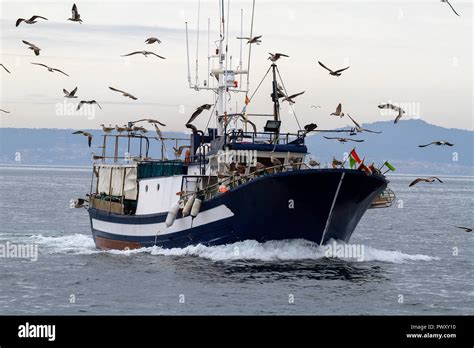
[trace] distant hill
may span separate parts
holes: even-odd
[[[429,124],[421,120],[405,120],[395,125],[391,122],[377,122],[364,125],[368,129],[382,131],[382,134],[362,133],[353,137],[357,139],[365,139],[363,143],[350,142],[341,144],[334,140],[323,139],[323,134],[315,133],[307,138],[306,142],[312,157],[323,163],[331,161],[333,156],[341,160],[345,151],[349,152],[354,146],[360,156],[366,158],[366,162],[379,164],[387,160],[396,167],[397,173],[474,175],[474,132],[460,129],[449,129]],[[91,164],[91,152],[99,153],[99,135],[103,133],[98,130],[90,130],[96,137],[92,149],[88,149],[86,137],[71,134],[71,129],[42,129],[0,128],[0,164],[49,165],[64,165],[85,166]],[[419,149],[418,144],[425,144],[435,140],[444,140],[454,143],[454,147],[438,147],[432,146]],[[169,136],[186,138],[190,136],[183,133],[164,133]],[[169,156],[172,156],[171,143],[167,144]],[[122,145],[118,153],[123,154],[127,149]],[[154,145],[155,150],[152,155],[157,156],[159,149]],[[331,136],[347,136],[340,133]]]
[[[364,143],[349,142],[341,144],[334,140],[324,139],[322,135],[348,137],[345,133],[333,134],[316,134],[308,137],[306,143],[315,159],[325,162],[331,162],[333,154],[340,160],[343,156],[342,152],[349,152],[354,146],[359,155],[366,158],[366,162],[379,164],[387,160],[396,167],[398,173],[431,173],[465,175],[474,175],[474,131],[455,129],[449,129],[430,124],[424,121],[411,119],[413,120],[403,120],[396,124],[390,121],[370,123],[362,125],[369,130],[382,131],[382,134],[377,134],[365,132],[352,137],[356,139],[364,139]],[[438,140],[444,140],[453,143],[454,147],[444,146],[431,146],[419,149],[418,145],[430,143]]]

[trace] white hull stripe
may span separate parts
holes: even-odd
[[[166,227],[165,222],[148,224],[123,224],[110,222],[94,219],[92,219],[92,226],[95,230],[118,235],[143,237],[168,234],[178,232],[195,227],[204,225],[234,216],[231,210],[224,205],[221,205],[203,212],[199,213],[197,217],[192,220],[191,215],[184,218],[176,219],[173,225],[168,228]]]

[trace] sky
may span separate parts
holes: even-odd
[[[278,66],[289,94],[305,91],[295,102],[294,111],[301,125],[313,122],[323,129],[347,126],[350,119],[330,116],[340,102],[344,111],[362,123],[391,119],[393,115],[377,108],[377,104],[390,102],[401,105],[407,112],[404,119],[416,118],[448,128],[474,129],[472,80],[473,42],[473,1],[451,0],[452,5],[461,16],[456,16],[446,4],[436,0],[404,1],[268,1],[256,0],[254,34],[263,36],[261,45],[253,45],[249,82],[251,95],[269,67],[268,52],[282,52],[291,57],[279,59]],[[0,127],[57,128],[98,128],[100,124],[121,124],[144,117],[156,118],[167,124],[166,131],[185,131],[184,125],[197,106],[213,102],[213,92],[190,90],[187,81],[185,22],[189,24],[189,43],[192,78],[194,82],[197,45],[198,0],[176,1],[130,1],[94,0],[76,1],[83,24],[68,21],[73,1],[0,1],[0,60],[11,72],[0,71],[0,107],[11,114],[0,113]],[[198,78],[201,82],[207,78],[208,34],[206,21],[211,20],[211,50],[218,37],[218,0],[201,0],[200,15]],[[233,69],[238,67],[240,52],[240,13],[243,8],[244,18],[243,35],[248,36],[250,32],[252,1],[225,0],[230,4],[229,43]],[[248,113],[271,113],[270,82],[267,78],[248,107]],[[290,108],[284,103],[281,110],[283,131],[296,131],[298,127]],[[230,92],[228,104],[234,111],[243,107],[244,94]],[[47,17],[48,21],[38,20],[37,24],[14,26],[17,18],[28,18],[35,14]],[[318,59],[334,69],[350,66],[340,77],[333,77],[317,64]],[[126,58],[120,56],[138,50],[149,50],[163,56],[166,60],[138,55]],[[96,100],[102,108],[88,107],[79,112],[74,111],[79,100]],[[31,62],[42,63],[65,71],[69,77],[35,66]],[[62,89],[71,90],[77,86],[79,99],[64,99]],[[109,86],[124,90],[138,97],[136,102],[110,90]],[[205,128],[210,115],[207,111],[194,122],[200,128]],[[38,58],[21,40],[32,42],[42,49]],[[162,44],[145,45],[144,40],[151,36],[161,38]],[[248,45],[244,43],[244,67],[247,67]],[[264,125],[265,119],[260,117],[253,120],[260,127]],[[321,105],[315,110],[311,105]]]

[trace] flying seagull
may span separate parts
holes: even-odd
[[[454,13],[458,16],[460,16],[455,10],[449,1],[450,0],[441,0],[441,2],[447,3],[451,8]]]
[[[294,102],[293,98],[297,98],[296,97],[301,95],[305,93],[305,91],[303,91],[289,96],[285,96],[283,100],[281,101],[285,102],[283,101],[288,101],[290,105],[291,104],[295,104],[295,100]]]
[[[188,145],[182,145],[178,147],[173,147],[174,155],[175,153],[176,158],[179,158],[181,155],[183,150],[191,147]]]
[[[310,107],[315,109],[320,108],[322,107],[319,105],[311,105]]]
[[[418,145],[418,147],[426,147],[431,145],[444,146],[453,146],[455,145],[446,141],[434,141],[428,144],[422,145]]]
[[[383,109],[390,109],[395,111],[399,113],[398,114],[394,121],[394,123],[398,123],[398,122],[405,112],[403,109],[395,105],[388,103],[384,104],[382,104],[378,105],[378,108]]]
[[[100,109],[102,109],[98,102],[97,102],[94,100],[89,101],[81,100],[78,105],[76,110],[79,110],[82,106],[84,104],[94,104],[98,105]]]
[[[70,92],[69,92],[65,89],[63,89],[63,91],[65,95],[64,97],[69,98],[77,98],[77,96],[75,96],[75,94],[77,91],[78,87],[77,86]]]
[[[462,229],[466,232],[472,232],[473,230],[473,228],[471,227],[453,226],[454,227],[461,229]]]
[[[344,143],[349,141],[360,142],[364,142],[364,140],[353,139],[349,138],[335,137],[328,137],[324,136],[324,138],[329,139],[333,139],[339,141],[340,143]]]
[[[30,63],[32,64],[42,66],[46,68],[50,72],[54,72],[56,71],[61,73],[67,76],[70,76],[61,70],[47,66],[47,65],[39,63]]]
[[[73,4],[72,10],[72,14],[71,18],[68,18],[67,20],[75,22],[80,22],[78,23],[82,24],[82,20],[80,19],[80,15],[77,8],[76,4]]]
[[[27,24],[33,24],[37,22],[36,19],[40,18],[45,20],[49,20],[46,18],[41,16],[35,15],[28,19],[18,18],[16,22],[16,27],[18,27],[19,26],[21,22],[23,22]]]
[[[187,124],[189,124],[195,120],[204,110],[208,110],[214,105],[210,104],[205,104],[200,106],[199,106],[192,115],[188,121]]]
[[[38,56],[40,55],[40,50],[41,50],[40,48],[33,44],[28,42],[29,41],[22,40],[23,43],[29,46],[28,48],[34,51],[35,55]]]
[[[282,57],[289,57],[288,55],[280,53],[269,53],[270,57],[268,59],[272,61],[272,62],[276,62],[278,60]]]
[[[372,132],[370,133],[375,133],[379,134],[383,132],[369,130],[361,127],[348,113],[347,116],[351,119],[355,126],[355,130],[358,132],[362,133],[363,131]]]
[[[153,55],[157,57],[162,59],[166,59],[166,58],[159,55],[153,52],[147,51],[136,51],[128,54],[122,55],[122,57],[129,56],[137,54],[143,54],[146,58],[149,55]]]
[[[139,119],[141,120],[134,121],[134,123],[143,122],[145,121],[152,124],[158,124],[163,127],[167,125],[155,119]]]
[[[114,91],[122,93],[123,96],[126,97],[130,98],[134,100],[136,100],[138,99],[134,96],[124,91],[111,87],[108,88],[112,90],[113,91]]]
[[[11,112],[3,109],[0,109],[1,112],[5,113],[9,113]]]
[[[73,134],[80,134],[87,137],[88,139],[88,146],[91,147],[92,140],[93,136],[91,133],[80,130],[72,133]]]
[[[259,40],[262,38],[262,35],[258,36],[256,36],[251,38],[249,37],[237,37],[237,39],[247,40],[247,44],[252,44],[256,43],[258,45],[263,41]]]
[[[155,37],[149,37],[151,38],[147,38],[145,41],[146,44],[151,44],[156,43],[160,44],[161,42],[162,41]]]
[[[6,71],[9,73],[11,72],[2,64],[0,64],[0,66],[2,66],[5,70]]]
[[[444,182],[437,177],[430,177],[428,178],[418,178],[413,181],[409,184],[409,187],[413,186],[420,182],[429,182],[429,183],[433,182],[437,180],[438,182],[442,183]]]
[[[322,62],[318,61],[319,65],[328,70],[330,75],[335,76],[341,76],[341,73],[349,68],[349,66],[345,68],[334,71],[325,66]]]
[[[337,110],[329,115],[334,116],[338,116],[342,118],[344,115],[344,113],[342,113],[342,105],[343,104],[339,103],[336,109]]]

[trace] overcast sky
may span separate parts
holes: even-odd
[[[301,124],[316,122],[321,128],[340,127],[348,125],[349,119],[329,116],[341,101],[343,110],[362,122],[389,120],[391,116],[380,112],[376,105],[383,102],[401,103],[407,110],[406,118],[419,118],[444,127],[473,129],[473,100],[472,77],[473,32],[472,1],[450,1],[461,15],[457,17],[446,4],[436,0],[414,1],[268,1],[256,0],[254,34],[263,35],[262,45],[253,45],[250,81],[251,94],[269,67],[268,52],[279,51],[291,57],[279,60],[279,68],[289,93],[307,92],[296,99],[295,110]],[[190,90],[187,85],[186,47],[184,22],[188,21],[190,28],[191,71],[194,79],[198,1],[76,1],[84,24],[68,22],[73,1],[6,1],[0,0],[1,61],[11,72],[0,71],[0,108],[10,110],[10,114],[0,113],[0,127],[96,128],[102,123],[115,125],[146,116],[160,119],[167,124],[166,130],[184,130],[184,124],[196,106],[213,101],[212,92]],[[201,23],[199,80],[207,79],[207,18],[211,18],[211,41],[217,40],[218,20],[218,0],[201,0]],[[230,1],[230,34],[229,39],[234,69],[238,64],[240,41],[236,39],[240,32],[240,9],[244,9],[244,36],[249,34],[252,1]],[[249,112],[262,113],[271,112],[269,79],[249,106]],[[99,101],[103,109],[95,109],[94,116],[73,113],[64,102],[77,104],[80,99]],[[286,104],[282,108],[283,130],[296,130],[296,123]],[[119,55],[146,48],[164,56],[166,60],[139,55],[126,58]],[[341,77],[332,77],[316,63],[318,59],[334,69],[351,66]],[[50,20],[30,25],[24,23],[15,28],[16,18],[29,18],[34,14],[45,16]],[[108,85],[125,90],[138,97],[136,102],[109,90]],[[68,72],[70,78],[29,63],[43,63]],[[63,99],[62,88],[70,90],[78,86],[78,99]],[[22,42],[26,39],[43,49],[37,58]],[[229,105],[242,107],[243,94],[232,94]],[[161,45],[145,45],[144,40],[152,35],[162,39]],[[201,129],[207,124],[208,112],[195,121]],[[321,109],[311,109],[310,105],[322,105]],[[262,125],[265,121],[259,117],[257,124]],[[244,65],[248,53],[245,44]]]

